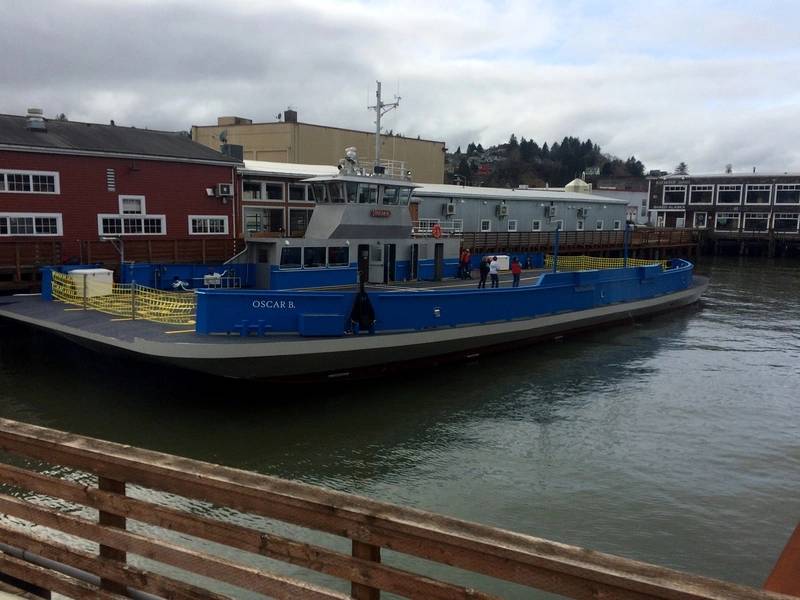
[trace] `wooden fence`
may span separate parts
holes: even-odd
[[[96,583],[40,566],[11,553],[0,553],[0,572],[74,598],[112,598],[143,592],[163,597],[187,600],[237,597],[228,586],[277,598],[378,600],[382,590],[402,597],[441,600],[488,599],[498,597],[487,591],[393,566],[399,555],[408,555],[460,569],[451,571],[456,580],[467,571],[518,584],[581,599],[614,598],[633,600],[651,599],[777,600],[786,596],[680,572],[507,531],[294,482],[6,420],[0,419],[0,448],[10,454],[0,466],[0,514],[0,537],[5,545],[69,567],[91,574]],[[347,550],[294,540],[282,535],[288,524],[328,534],[347,542]],[[263,558],[309,569],[333,578],[329,588],[277,573]],[[44,527],[84,540],[84,548],[41,534]],[[148,559],[149,571],[133,565],[131,554]],[[217,581],[202,589],[192,573]],[[182,580],[174,569],[182,570],[194,583]],[[430,563],[410,561],[424,570]],[[174,494],[191,500],[176,503]],[[247,518],[220,518],[244,513]]]
[[[62,259],[61,250],[61,243],[57,241],[16,241],[12,242],[0,241],[0,276],[4,279],[19,282],[25,279],[35,280],[38,269],[42,266],[61,263]]]
[[[236,252],[238,240],[230,239],[161,240],[134,240],[126,238],[124,242],[125,262],[168,263],[193,263],[197,264],[212,263],[221,263],[231,258]],[[111,242],[101,241],[83,241],[80,245],[80,262],[89,264],[100,262],[109,265],[118,265],[120,260],[120,252]]]
[[[547,251],[553,248],[555,241],[555,232],[487,232],[483,233],[465,232],[462,236],[462,247],[469,248],[474,252],[500,252]],[[619,251],[623,249],[624,239],[624,231],[615,231],[564,231],[559,233],[559,251],[563,253],[581,253],[603,251]],[[694,234],[692,230],[682,229],[646,229],[631,232],[630,249],[650,249],[689,248],[695,244]]]

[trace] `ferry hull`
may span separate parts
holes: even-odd
[[[441,362],[454,361],[559,337],[568,333],[596,328],[677,309],[697,302],[708,285],[707,278],[695,276],[687,289],[652,298],[533,318],[457,327],[447,327],[403,333],[364,334],[332,338],[275,337],[238,339],[230,336],[192,337],[191,342],[171,341],[153,341],[145,336],[120,339],[43,318],[9,306],[0,308],[0,315],[48,330],[94,350],[156,362],[227,378],[299,380],[342,379],[374,376],[423,364],[430,366]]]

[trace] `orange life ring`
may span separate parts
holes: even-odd
[[[441,227],[438,223],[433,225],[432,229],[432,233],[433,237],[439,239],[442,235],[442,231]]]

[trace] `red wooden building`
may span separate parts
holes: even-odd
[[[32,109],[27,116],[0,115],[0,269],[18,271],[30,262],[105,261],[116,262],[117,252],[112,244],[123,237],[127,259],[171,262],[225,259],[232,255],[237,234],[237,168],[242,162],[196,143],[184,134],[126,127],[43,119],[40,111]]]

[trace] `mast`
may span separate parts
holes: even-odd
[[[380,164],[380,150],[381,144],[380,140],[381,132],[381,120],[382,116],[399,105],[400,97],[395,95],[395,102],[389,103],[382,102],[381,93],[381,81],[376,81],[377,85],[376,98],[377,100],[376,105],[367,107],[370,110],[375,110],[376,114],[375,151],[375,160],[374,165],[377,166]]]

